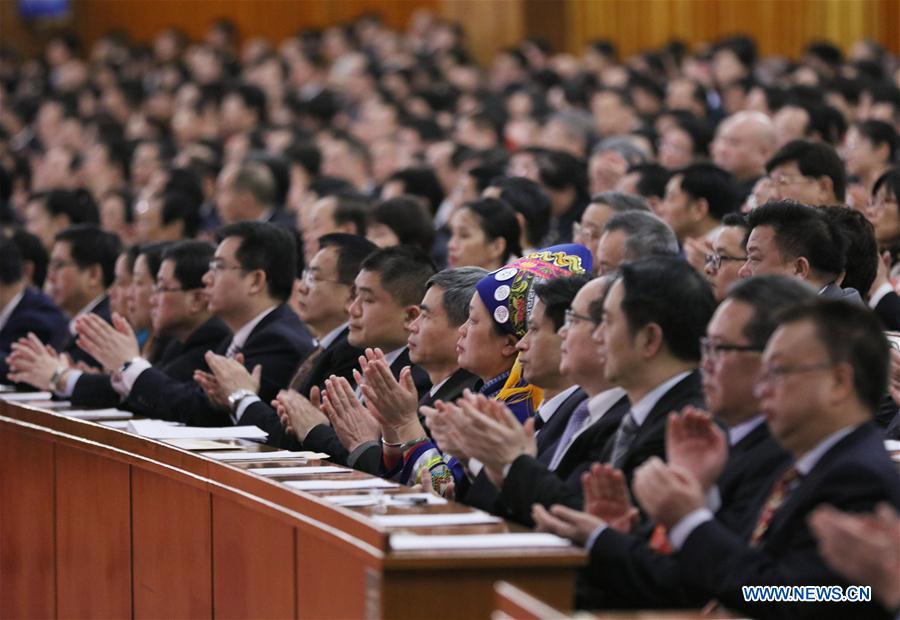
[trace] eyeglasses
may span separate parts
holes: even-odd
[[[810,372],[832,368],[834,364],[830,362],[822,362],[818,363],[804,365],[763,367],[757,377],[756,382],[757,385],[770,385],[776,381],[792,374],[797,374]]]
[[[715,270],[719,270],[722,266],[723,262],[731,261],[744,262],[748,259],[746,256],[742,257],[732,256],[724,254],[705,254],[705,263],[710,266]]]
[[[217,260],[212,260],[208,266],[208,270],[216,273],[231,270],[244,271],[244,268],[240,266],[229,266],[225,265],[223,261]]]
[[[51,260],[48,264],[48,271],[57,271],[70,266],[75,266],[77,265],[76,261],[70,260]]]
[[[600,323],[592,318],[575,312],[571,309],[567,309],[564,314],[564,326],[568,328],[574,323],[579,321],[590,323],[596,327]]]
[[[310,287],[320,283],[326,283],[345,284],[337,280],[332,280],[321,278],[311,269],[304,269],[302,272],[302,280],[305,285]]]
[[[803,181],[812,181],[816,180],[812,177],[804,175],[795,175],[779,174],[781,175],[769,176],[768,178],[775,186],[785,186],[794,184]]]
[[[583,225],[575,221],[572,225],[572,234],[573,238],[581,237],[592,241],[598,239],[602,233],[595,228],[596,227]]]
[[[701,354],[703,358],[711,362],[717,361],[722,354],[729,351],[740,352],[754,352],[759,353],[763,351],[762,347],[751,345],[740,345],[715,342],[709,338],[703,337],[700,341]]]

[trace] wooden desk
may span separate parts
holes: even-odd
[[[117,618],[241,617],[266,618],[488,618],[494,606],[493,582],[502,578],[526,589],[559,609],[570,608],[575,571],[585,560],[579,549],[524,549],[399,552],[389,549],[389,529],[379,528],[363,512],[344,508],[245,470],[131,434],[19,404],[0,402],[0,618],[94,617]],[[451,532],[519,531],[506,523],[453,527]],[[416,528],[416,533],[446,533],[434,528]],[[444,506],[413,510],[452,509]]]

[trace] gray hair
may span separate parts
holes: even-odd
[[[475,292],[477,283],[489,272],[479,267],[461,267],[442,270],[430,277],[426,284],[426,291],[434,285],[444,290],[443,301],[443,307],[447,315],[450,324],[457,327],[462,325],[468,318],[470,301]]]
[[[569,134],[573,136],[581,139],[588,143],[593,139],[595,130],[594,120],[591,114],[587,112],[579,110],[563,110],[553,114],[548,120],[548,122],[558,122],[564,126]]]
[[[589,203],[598,204],[602,204],[608,206],[614,211],[618,212],[633,211],[643,211],[650,212],[650,208],[646,201],[643,197],[637,195],[614,191],[606,191],[593,196]]]
[[[606,138],[596,145],[592,151],[592,155],[598,154],[607,151],[614,151],[620,155],[631,165],[647,162],[647,156],[640,148],[635,145],[627,135],[621,136],[614,136]]]
[[[277,201],[277,192],[276,183],[272,171],[266,164],[256,161],[245,161],[240,164],[233,181],[233,189],[249,192],[258,203],[267,207],[275,206]]]
[[[672,229],[661,219],[652,213],[641,211],[625,211],[612,216],[604,227],[604,232],[622,230],[626,235],[624,259],[629,262],[653,256],[677,255],[679,251],[677,239]]]

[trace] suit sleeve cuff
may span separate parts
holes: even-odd
[[[878,304],[885,296],[893,290],[892,286],[888,282],[880,286],[871,296],[869,300],[868,304],[871,309],[875,309]]]
[[[684,517],[669,530],[668,537],[672,545],[675,550],[680,550],[692,532],[698,527],[704,523],[713,519],[713,514],[708,508],[703,507],[695,510]]]
[[[351,452],[349,454],[346,460],[348,466],[352,468],[356,465],[355,464],[362,454],[370,448],[380,446],[380,441],[368,441],[359,445]]]
[[[587,539],[584,546],[586,550],[592,549],[600,535],[608,529],[608,525],[604,523],[598,526],[590,535]]]
[[[123,397],[127,397],[130,393],[139,376],[146,370],[152,367],[148,360],[141,358],[135,358],[121,374],[121,380],[120,384],[124,392]]]
[[[232,417],[237,424],[246,410],[250,405],[256,402],[261,402],[261,399],[257,396],[247,396],[240,400],[236,409]]]
[[[73,369],[68,372],[68,376],[66,378],[66,383],[63,391],[59,392],[55,392],[55,396],[63,398],[70,398],[74,392],[75,386],[79,378],[83,375],[82,371]]]

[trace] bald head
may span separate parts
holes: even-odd
[[[765,163],[772,155],[776,147],[776,137],[774,125],[768,116],[760,112],[752,111],[741,111],[727,118],[719,125],[712,147],[713,158],[715,163],[735,176],[739,182],[748,181],[765,173]]]

